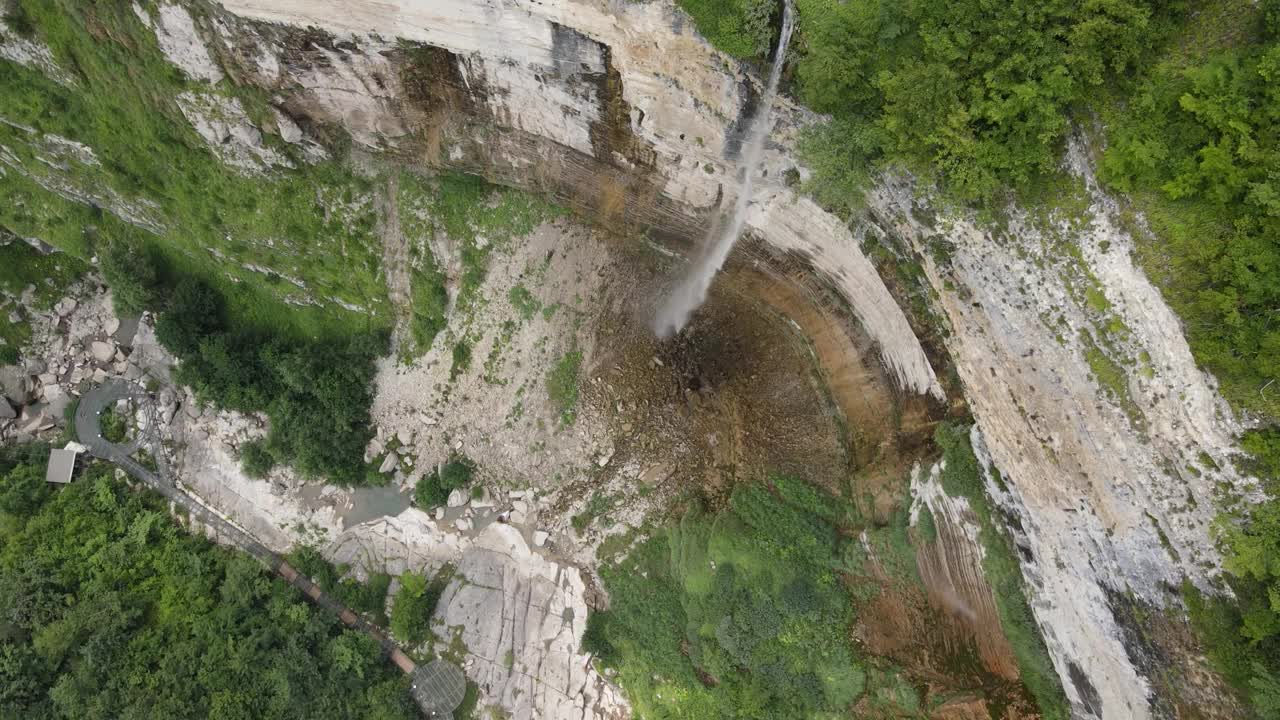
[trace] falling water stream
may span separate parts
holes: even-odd
[[[751,123],[745,149],[741,156],[742,180],[731,217],[711,229],[705,251],[692,266],[688,274],[665,301],[654,318],[653,329],[660,338],[666,339],[681,331],[689,320],[693,312],[704,303],[715,275],[720,270],[742,232],[752,194],[755,177],[759,169],[764,143],[771,127],[770,114],[793,26],[793,12],[790,0],[785,0],[783,22],[765,94]]]

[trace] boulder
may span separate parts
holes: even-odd
[[[54,310],[58,317],[63,318],[71,314],[76,308],[78,304],[74,298],[67,297],[60,300],[54,305]]]
[[[414,431],[410,428],[402,428],[396,432],[396,437],[401,444],[406,446],[412,444],[414,437]]]
[[[9,402],[16,406],[24,405],[34,400],[34,384],[29,376],[23,369],[16,366],[5,366],[0,369],[0,389]]]
[[[25,363],[25,370],[28,375],[37,376],[46,372],[48,368],[44,360],[39,358],[28,358]]]
[[[116,351],[114,343],[107,341],[92,341],[90,348],[91,353],[96,361],[100,363],[107,363],[113,361]]]
[[[72,399],[70,395],[62,388],[56,385],[52,385],[44,387],[44,400],[47,405],[49,413],[55,418],[62,418]]]
[[[535,546],[541,547],[545,545],[549,538],[549,533],[543,530],[536,530],[533,535],[533,541]]]
[[[104,332],[108,335],[113,335],[120,329],[120,319],[112,317],[107,320],[104,325]]]
[[[0,397],[0,420],[11,420],[17,418],[17,413],[9,403],[7,399]]]
[[[460,489],[455,489],[450,492],[447,501],[447,506],[451,508],[460,507],[466,505],[469,499],[468,493]]]
[[[460,518],[455,521],[455,526],[458,531],[463,532],[469,531],[472,527],[471,521],[464,517],[465,518]]]
[[[379,468],[379,472],[385,474],[393,471],[399,466],[399,457],[394,451],[387,454]]]
[[[296,122],[286,115],[278,110],[274,110],[276,124],[279,135],[286,143],[295,144],[300,143],[303,139],[303,132]]]
[[[44,408],[36,409],[30,406],[23,409],[23,412],[17,422],[17,427],[20,434],[33,435],[42,430],[53,426],[53,423]]]
[[[597,465],[602,468],[607,466],[611,460],[614,455],[614,450],[610,449],[597,460]]]

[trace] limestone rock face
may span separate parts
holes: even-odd
[[[455,580],[446,588],[436,611],[437,633],[449,638],[456,629],[468,651],[468,675],[480,686],[485,704],[500,704],[513,720],[559,720],[612,717],[626,707],[614,689],[591,668],[589,657],[578,651],[587,616],[584,584],[576,569],[559,565],[531,552],[519,532],[504,523],[491,524],[461,556],[456,569],[465,580]]]
[[[280,96],[289,114],[345,127],[355,140],[371,149],[391,148],[426,154],[427,160],[481,173],[503,183],[537,187],[587,214],[649,226],[659,233],[696,243],[705,235],[716,207],[731,201],[744,121],[759,90],[757,80],[700,40],[681,11],[664,2],[592,4],[571,1],[480,3],[464,0],[370,2],[334,0],[224,0],[223,32],[237,40],[224,56],[239,59],[243,75]],[[799,251],[824,260],[814,271],[838,289],[880,348],[885,364],[908,391],[942,397],[934,372],[904,316],[845,225],[777,181],[797,164],[788,151],[797,129],[814,118],[780,97],[771,110],[776,122],[763,165],[768,182],[759,184],[772,199],[767,213],[748,219],[749,230],[780,252]],[[316,27],[334,34],[332,44],[309,42],[305,52],[289,41],[290,28]],[[434,76],[416,81],[419,66],[402,46],[425,45]],[[421,128],[440,140],[420,148]],[[245,60],[248,45],[256,48],[251,61]]]
[[[134,11],[144,23],[156,30],[158,45],[169,61],[181,69],[189,77],[215,84],[225,77],[220,67],[214,62],[205,46],[199,39],[193,18],[186,8],[173,3],[163,2],[158,4],[158,22],[152,20],[146,11],[135,4]]]
[[[945,265],[924,252],[926,271],[953,330],[947,343],[982,435],[974,438],[1004,477],[1008,490],[989,482],[988,489],[1020,522],[1019,543],[1033,607],[1066,690],[1080,717],[1149,717],[1150,681],[1136,664],[1112,606],[1117,596],[1130,594],[1155,607],[1175,602],[1169,593],[1186,579],[1210,593],[1222,564],[1211,534],[1220,486],[1249,497],[1257,487],[1232,469],[1233,438],[1241,431],[1210,377],[1198,369],[1175,316],[1130,257],[1134,241],[1118,227],[1115,204],[1097,188],[1080,144],[1073,142],[1069,157],[1092,202],[1086,223],[1044,227],[1015,212],[1010,228],[1016,244],[962,216],[921,220],[918,195],[906,184],[885,183],[868,200],[887,230],[921,246],[930,237],[942,237],[950,249]],[[1105,311],[1087,300],[1084,290],[1092,281],[1106,298]],[[1115,378],[1105,383],[1100,374],[1114,367]],[[1054,253],[1054,247],[1078,249],[1079,253]]]

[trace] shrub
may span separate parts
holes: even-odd
[[[419,644],[427,638],[430,628],[430,620],[452,574],[451,568],[445,567],[430,582],[423,576],[415,573],[407,572],[400,576],[401,589],[395,597],[390,620],[390,627],[393,634],[399,641],[410,644]]]
[[[260,440],[255,440],[244,444],[240,449],[241,466],[246,475],[253,478],[264,478],[276,464],[274,459],[268,450],[264,441]]]
[[[616,660],[616,650],[608,639],[606,629],[608,622],[609,614],[605,611],[594,611],[589,614],[582,640],[582,648],[584,652],[592,654],[604,665],[612,665]]]
[[[119,315],[139,315],[145,310],[154,307],[159,283],[154,264],[146,255],[143,245],[131,236],[114,238],[109,241],[101,255],[101,270],[112,291],[113,306]]]
[[[102,437],[109,442],[118,444],[127,441],[128,422],[126,418],[117,412],[115,406],[109,406],[103,410],[99,418]]]
[[[470,485],[474,474],[474,464],[464,456],[455,456],[437,471],[423,476],[415,486],[414,499],[418,507],[425,509],[431,509],[445,504],[451,492],[456,489],[464,489]]]
[[[45,480],[44,467],[33,462],[28,462],[13,467],[0,474],[0,512],[24,518],[35,514],[40,508],[51,491]]]
[[[470,364],[471,358],[471,345],[464,337],[455,343],[452,350],[452,362],[450,370],[450,379],[455,380],[459,375],[467,370]]]
[[[432,263],[428,269],[415,269],[412,274],[411,294],[412,298],[411,317],[411,330],[414,341],[418,350],[423,351],[430,347],[435,337],[447,324],[446,314],[448,303],[448,295],[445,283],[445,276]]]
[[[88,466],[81,479],[46,495],[36,511],[21,524],[6,523],[0,559],[0,605],[4,610],[4,640],[0,644],[0,716],[17,719],[162,717],[167,718],[304,718],[407,720],[420,717],[395,666],[381,659],[374,640],[353,641],[344,625],[328,611],[313,604],[286,583],[273,579],[255,558],[185,532],[170,520],[168,501],[149,491],[129,491],[105,462]],[[0,447],[0,478],[9,475]]]
[[[693,17],[699,29],[716,47],[733,56],[745,60],[763,60],[770,54],[776,35],[772,20],[780,6],[777,0],[680,0],[679,5]]]

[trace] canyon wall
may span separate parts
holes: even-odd
[[[911,246],[921,257],[950,329],[947,347],[995,464],[1007,482],[1006,509],[1022,526],[1017,533],[1034,609],[1075,712],[1082,717],[1148,717],[1159,705],[1146,674],[1152,659],[1127,646],[1112,603],[1127,594],[1158,608],[1174,601],[1183,578],[1210,590],[1221,563],[1209,535],[1217,486],[1240,487],[1229,458],[1237,427],[1209,378],[1197,370],[1175,316],[1130,259],[1131,240],[1117,224],[1115,208],[1093,181],[1078,144],[1070,158],[1089,202],[1082,217],[1036,220],[1014,207],[1006,231],[942,212],[908,182],[887,181],[869,195],[870,214],[886,236]],[[242,19],[325,30],[333,39],[299,47],[289,30],[226,19],[245,75],[276,93],[282,108],[311,124],[339,124],[365,145],[546,192],[602,223],[640,225],[680,246],[700,241],[715,208],[735,192],[734,165],[759,89],[758,80],[697,37],[684,15],[667,3],[458,1],[340,2],[333,0],[225,0],[224,7]],[[766,243],[802,259],[844,299],[904,391],[943,397],[936,375],[904,315],[846,225],[791,190],[781,178],[799,163],[793,155],[795,132],[816,118],[781,98],[772,110],[776,119],[748,229]]]
[[[947,348],[981,432],[981,449],[1004,481],[990,488],[1013,524],[1034,611],[1077,717],[1145,718],[1163,711],[1150,677],[1156,661],[1128,642],[1115,605],[1123,598],[1160,608],[1175,603],[1183,579],[1212,591],[1221,563],[1208,532],[1219,489],[1249,491],[1229,460],[1239,427],[1209,378],[1196,368],[1176,318],[1131,259],[1132,240],[1113,203],[1094,183],[1082,144],[1074,143],[1066,161],[1080,184],[1081,209],[1034,215],[1012,207],[1002,225],[947,212],[907,179],[886,179],[869,196],[870,219],[857,232],[791,189],[783,178],[803,169],[793,153],[796,131],[818,119],[781,97],[772,109],[776,119],[747,229],[758,239],[805,266],[845,303],[904,396],[946,400],[934,368],[897,302],[856,239],[880,235],[917,253],[948,327]],[[760,90],[758,79],[699,38],[683,14],[667,2],[456,0],[224,0],[220,11],[192,5],[191,22],[170,8],[153,20],[162,50],[207,92],[194,91],[182,108],[196,128],[247,173],[269,172],[275,156],[261,148],[263,133],[307,147],[316,157],[339,132],[367,151],[384,152],[406,162],[464,170],[550,195],[606,227],[641,228],[678,250],[696,246],[734,192],[736,159]],[[275,127],[254,127],[242,111],[217,101],[213,84],[224,77],[266,89],[276,110]]]

